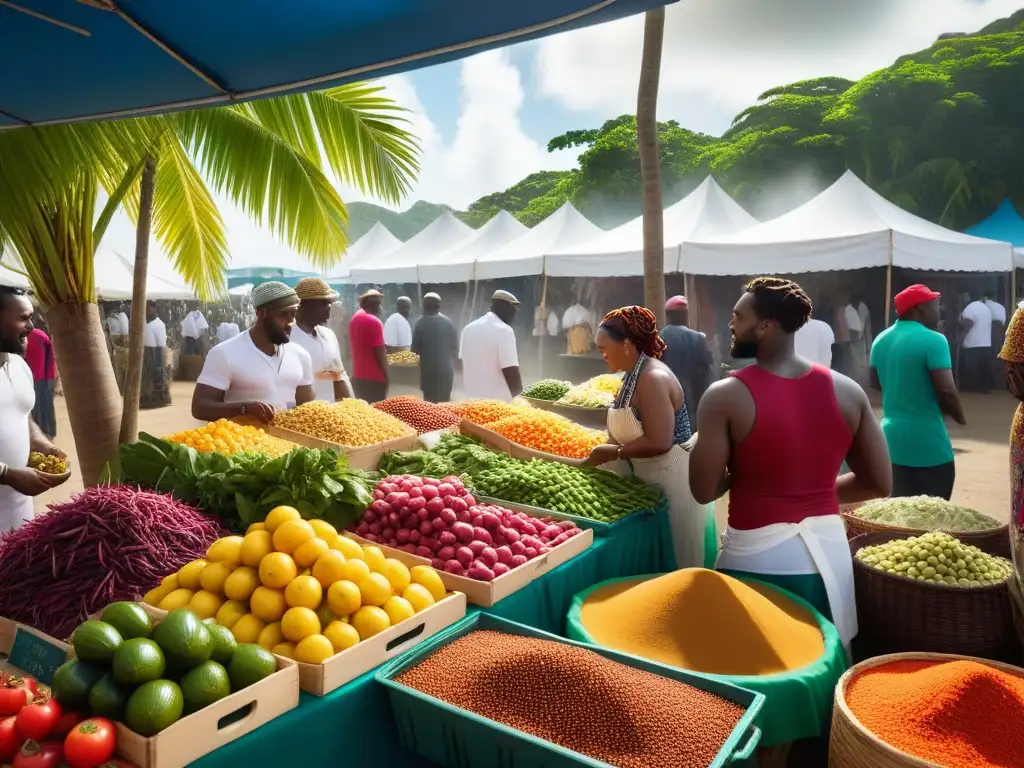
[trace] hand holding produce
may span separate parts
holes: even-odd
[[[990,555],[975,547],[964,544],[949,534],[938,532],[932,532],[916,537],[892,540],[879,545],[864,547],[858,550],[855,557],[867,566],[898,576],[950,587],[968,588],[997,585],[1004,582],[1013,573],[1011,561]]]
[[[240,424],[226,419],[221,419],[197,428],[176,433],[165,438],[170,442],[183,444],[202,452],[215,452],[229,456],[244,452],[257,454],[261,453],[273,457],[283,455],[298,447],[293,443],[271,436],[258,427]]]
[[[548,401],[556,401],[567,393],[572,386],[570,382],[556,380],[554,379],[545,379],[535,383],[526,389],[522,394],[524,397]]]
[[[412,430],[400,420],[371,406],[362,400],[346,399],[338,403],[329,404],[323,401],[314,401],[303,404],[292,410],[277,412],[274,421],[275,425],[330,442],[346,446],[355,447],[376,444],[411,434]]]
[[[419,398],[408,396],[395,396],[374,404],[374,408],[397,418],[421,434],[455,426],[459,423],[460,417],[446,407],[427,402]]]
[[[972,532],[998,529],[1002,526],[996,520],[968,508],[961,507],[941,498],[926,496],[914,496],[879,499],[867,502],[852,512],[856,517],[873,522],[908,528],[932,531],[939,530],[954,532]]]

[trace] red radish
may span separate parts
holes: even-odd
[[[369,532],[375,535],[380,535],[383,529],[383,525],[379,521],[377,522],[371,523],[368,527]]]
[[[472,524],[474,528],[482,526],[483,518],[482,514],[473,510],[469,512],[473,513],[472,520]]]
[[[473,552],[475,558],[479,558],[480,554],[487,546],[485,543],[479,540],[474,540],[467,545],[469,549]]]
[[[391,507],[401,506],[398,503],[398,499],[400,498],[399,493],[395,492],[391,492],[386,495],[384,501]]]
[[[498,561],[498,557],[496,551],[490,547],[484,547],[477,555],[478,560],[489,568],[493,568]]]
[[[455,488],[451,482],[444,481],[439,485],[437,487],[438,494],[442,496],[454,496],[456,492]]]
[[[474,532],[473,527],[463,522],[457,522],[452,526],[451,530],[461,542],[468,543],[474,539]]]
[[[579,528],[573,528],[565,531],[565,534],[569,536],[569,537],[573,537],[578,535],[583,531]]]
[[[438,496],[438,491],[436,486],[429,483],[425,483],[421,489],[423,497],[428,500],[432,500]]]
[[[513,555],[511,549],[507,546],[502,546],[496,549],[496,555],[499,563],[509,565],[511,562]]]
[[[460,547],[456,552],[456,560],[465,567],[468,568],[475,558],[473,551],[467,547]]]
[[[514,541],[509,545],[513,555],[524,555],[526,548],[525,544],[521,541]]]
[[[527,547],[524,552],[525,557],[529,560],[533,559],[537,557],[538,553],[537,549],[531,547]]]
[[[554,538],[560,535],[563,529],[555,525],[549,525],[542,533],[545,538]]]
[[[368,541],[374,542],[378,542],[378,537],[374,534],[370,533],[366,533],[363,537],[364,538]]]
[[[492,512],[487,512],[481,515],[482,521],[482,526],[488,530],[493,531],[501,527],[501,520],[497,515]]]
[[[521,535],[520,532],[513,527],[504,527],[499,530],[509,544],[519,541]]]
[[[407,508],[413,512],[417,512],[426,508],[427,501],[421,496],[411,498]]]
[[[416,544],[420,542],[421,538],[421,534],[418,528],[413,528],[408,530],[408,538],[410,543]]]
[[[484,527],[473,527],[474,538],[479,541],[482,541],[484,544],[489,546],[493,544],[493,540],[491,535]]]
[[[382,530],[380,535],[382,539],[388,540],[394,538],[395,534],[395,528],[387,527]]]
[[[429,536],[433,534],[434,529],[430,520],[425,520],[420,523],[419,527],[419,531],[422,536]]]
[[[483,563],[478,561],[472,564],[467,571],[467,576],[474,579],[486,582],[494,581],[495,573]]]
[[[400,550],[406,552],[410,554],[415,554],[416,547],[412,544],[406,543],[407,544],[402,544],[397,547]]]
[[[426,508],[417,510],[416,517],[419,522],[424,522],[430,520],[430,512]]]
[[[408,480],[404,480],[399,486],[400,492],[408,493],[412,490],[414,486]]]
[[[425,546],[421,545],[414,547],[414,554],[421,557],[429,559],[433,558],[433,554],[432,550]]]
[[[509,572],[510,566],[499,561],[492,569],[494,574],[496,578]]]
[[[438,517],[431,521],[432,527],[435,533],[438,534],[448,529],[447,525],[442,518]]]
[[[383,500],[386,495],[383,491],[378,489],[373,492],[372,496],[374,500]]]
[[[463,498],[457,496],[451,499],[449,506],[457,513],[465,509],[469,509],[469,506]]]
[[[458,540],[457,536],[452,532],[449,529],[439,534],[439,540],[442,545],[455,545]]]
[[[392,508],[388,502],[382,500],[378,500],[371,503],[370,509],[377,514],[386,514],[391,512]]]
[[[404,545],[409,543],[410,539],[410,530],[403,528],[396,531],[395,537],[399,544]]]
[[[461,563],[457,560],[448,560],[443,567],[445,571],[454,575],[463,575],[465,570]]]
[[[467,492],[465,496],[462,497],[464,502],[470,507],[475,506],[476,502],[475,497]]]
[[[551,548],[547,546],[543,546],[537,549],[538,555],[540,557],[547,555],[551,550]]]
[[[568,537],[567,533],[562,533],[550,541],[550,546],[554,547],[558,546],[567,541],[569,537]]]
[[[441,571],[445,571],[445,561],[439,558],[435,558],[431,560],[431,566],[436,570]]]
[[[356,533],[361,536],[365,536],[366,533],[368,533],[369,527],[366,522],[361,522],[356,528]]]
[[[524,555],[518,554],[513,556],[511,564],[511,568],[515,568],[525,564],[527,562],[527,558]]]
[[[389,527],[396,528],[401,524],[401,518],[397,512],[390,512],[387,517],[387,524]]]
[[[456,512],[451,509],[443,509],[440,514],[440,519],[442,519],[446,524],[450,526],[456,523],[458,519]]]
[[[521,533],[524,523],[521,519],[515,516],[510,516],[506,521],[506,525],[510,528]]]
[[[449,545],[441,548],[437,553],[438,557],[443,560],[447,561],[455,558],[455,547]]]
[[[439,515],[445,508],[443,500],[436,497],[432,497],[426,502],[425,507],[431,515]]]
[[[465,511],[457,513],[458,521],[466,523],[471,523],[473,516],[471,512],[468,509]]]

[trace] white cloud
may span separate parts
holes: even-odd
[[[660,117],[676,119],[691,129],[720,133],[734,116],[768,88],[803,79],[831,74],[855,79],[893,62],[898,56],[927,47],[943,32],[973,32],[993,20],[1010,15],[1020,7],[1020,0],[865,0],[849,3],[812,0],[685,0],[667,9],[659,104]],[[643,36],[642,15],[613,23],[547,38],[536,44],[536,84],[540,94],[573,111],[590,112],[606,117],[634,111]]]

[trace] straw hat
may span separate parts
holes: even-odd
[[[371,288],[359,296],[359,301],[369,298],[383,298],[383,294],[375,288]]]
[[[514,305],[520,304],[519,300],[510,292],[503,290],[496,290],[491,297],[492,301],[504,301]]]
[[[320,278],[312,277],[308,277],[300,279],[296,286],[295,291],[298,297],[301,301],[310,300],[333,300],[338,297],[338,293],[332,290],[326,281]]]

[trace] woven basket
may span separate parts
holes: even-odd
[[[953,588],[919,581],[886,573],[865,564],[854,557],[854,580],[860,637],[875,654],[910,652],[924,652],[962,654],[997,659],[1010,657],[1014,647],[1014,632],[1008,584],[971,588]],[[860,548],[893,540],[911,538],[909,534],[873,533],[856,537],[849,542],[854,555]]]
[[[1008,525],[1005,524],[997,528],[981,531],[946,531],[964,543],[977,547],[987,553],[1009,559],[1011,555]],[[922,529],[914,529],[870,521],[858,517],[852,512],[859,504],[841,509],[841,516],[845,524],[848,538],[870,533],[904,534],[908,536],[916,536],[930,532]]]
[[[841,677],[836,687],[830,737],[829,768],[935,768],[935,764],[910,755],[884,742],[864,727],[850,710],[845,698],[847,686],[856,676],[876,666],[898,661],[942,661],[965,660],[975,661],[1016,676],[1024,678],[1024,669],[980,658],[930,653],[901,653],[872,658],[854,666]]]

